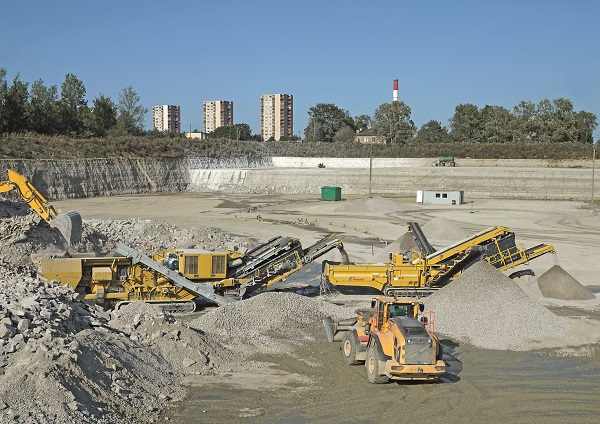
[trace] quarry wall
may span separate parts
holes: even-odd
[[[1,181],[6,177],[4,169],[12,169],[23,174],[49,199],[154,193],[175,193],[187,191],[218,191],[236,193],[320,194],[321,186],[341,186],[343,195],[381,195],[411,197],[419,190],[464,190],[466,198],[488,198],[589,200],[591,195],[592,165],[590,161],[498,160],[457,159],[458,167],[432,167],[433,158],[414,158],[373,159],[371,167],[369,158],[233,158],[225,160],[198,157],[183,159],[137,159],[133,158],[70,160],[0,160]],[[600,182],[595,187],[595,198],[600,198]],[[317,167],[322,163],[324,168]]]

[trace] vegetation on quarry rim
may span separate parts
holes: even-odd
[[[126,136],[80,139],[63,136],[47,136],[31,133],[23,134],[4,134],[0,139],[0,159],[68,159],[141,157],[148,158],[184,158],[190,156],[198,156],[218,159],[241,157],[257,160],[272,157],[329,157],[352,158],[368,157],[389,158],[423,158],[443,156],[453,156],[461,158],[486,159],[586,159],[592,157],[593,145],[586,143],[460,143],[456,142],[438,143],[402,143],[385,145],[381,144],[372,145],[359,143],[329,142],[280,142],[240,141],[223,139],[193,140],[178,137]]]

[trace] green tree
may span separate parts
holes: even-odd
[[[90,113],[90,121],[88,127],[93,135],[99,137],[103,137],[107,135],[109,131],[116,127],[117,123],[117,105],[109,98],[100,93],[100,96],[94,99],[92,109]]]
[[[480,111],[482,132],[481,141],[483,142],[496,143],[512,142],[514,136],[513,131],[514,126],[513,122],[515,118],[511,115],[509,110],[500,106],[491,106],[487,105]]]
[[[56,84],[46,88],[43,80],[38,79],[31,85],[29,106],[30,128],[31,130],[40,134],[54,134],[58,131],[60,124],[58,92]]]
[[[20,76],[18,73],[14,79],[12,85],[8,86],[6,91],[4,104],[5,110],[5,120],[6,118],[5,129],[6,132],[11,132],[28,131],[28,114],[27,114],[29,95],[28,90],[28,83],[25,83],[20,80]]]
[[[148,110],[139,104],[140,100],[139,96],[130,85],[120,92],[118,106],[119,115],[117,119],[117,129],[120,134],[140,134],[143,132],[144,118]]]
[[[251,140],[252,138],[251,130],[249,125],[245,123],[241,123],[239,124],[235,124],[231,126],[222,126],[217,128],[210,134],[210,138],[217,139],[240,140]]]
[[[536,116],[537,113],[535,104],[530,101],[521,101],[518,105],[514,106],[512,113],[514,118],[513,123],[513,139],[520,142],[527,141],[536,141],[540,131],[539,123]]]
[[[84,131],[84,122],[86,121],[89,110],[85,99],[86,91],[83,82],[78,79],[74,74],[70,73],[66,75],[65,80],[61,86],[60,110],[61,130],[62,133],[75,135],[80,134]]]
[[[413,141],[416,133],[416,126],[410,118],[411,111],[410,107],[403,102],[397,102],[395,103],[385,103],[379,106],[375,112],[372,121],[373,129],[378,135],[383,136],[387,143],[405,143]]]
[[[8,84],[6,80],[6,74],[7,72],[5,68],[0,68],[0,133],[6,132],[8,124],[8,115],[6,107],[6,101],[8,89]]]
[[[348,143],[353,142],[356,132],[352,127],[348,126],[344,126],[338,130],[334,136],[333,141],[336,142]]]
[[[595,114],[588,112],[583,111],[579,111],[576,115],[577,125],[578,141],[585,143],[593,143],[593,133],[597,126],[597,118]]]
[[[370,129],[372,124],[372,118],[368,115],[363,115],[354,116],[355,130],[360,131],[364,131]]]
[[[478,107],[472,104],[461,104],[455,107],[455,112],[453,116],[450,120],[450,134],[453,141],[460,142],[481,142],[483,132],[481,115]]]
[[[354,122],[348,111],[340,109],[334,104],[327,104],[319,103],[315,106],[310,108],[308,113],[309,117],[309,121],[304,131],[306,141],[313,142],[319,141],[332,142],[336,133],[343,127],[348,126],[354,129]]]
[[[443,143],[448,141],[449,137],[447,128],[442,126],[440,122],[434,120],[430,120],[421,127],[416,134],[415,141],[419,143]]]

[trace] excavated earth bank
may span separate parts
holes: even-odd
[[[320,158],[274,158],[252,159],[243,157],[220,159],[190,157],[183,159],[138,159],[134,158],[70,160],[0,160],[0,171],[12,169],[25,175],[33,185],[52,199],[149,193],[177,193],[187,191],[217,191],[235,193],[319,194],[322,186],[340,186],[343,194],[360,194],[373,193],[378,195],[413,197],[418,190],[463,190],[468,198],[543,199],[585,200],[590,196],[591,164],[585,161],[506,160],[500,161],[464,159],[459,161],[459,167],[431,167],[432,159],[374,159],[371,173],[368,159]],[[326,168],[319,168],[312,163],[316,160],[327,163]],[[485,166],[485,178],[480,177]]]

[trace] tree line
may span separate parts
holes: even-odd
[[[371,117],[367,115],[352,117],[348,111],[331,104],[320,103],[308,110],[309,120],[304,132],[306,141],[343,142],[352,142],[356,133],[369,130],[384,140],[386,144],[407,143],[532,143],[593,143],[593,132],[597,126],[597,118],[595,114],[584,111],[575,111],[570,100],[562,98],[551,100],[545,99],[536,104],[529,101],[522,101],[510,110],[500,106],[487,106],[480,108],[472,104],[461,104],[456,107],[447,127],[435,120],[430,120],[418,129],[411,119],[411,108],[403,102],[385,103],[379,106]]]
[[[522,101],[511,109],[500,106],[486,106],[481,108],[469,103],[457,105],[447,127],[437,120],[430,120],[418,129],[411,118],[411,108],[402,101],[382,104],[374,111],[373,116],[365,115],[351,116],[349,112],[333,104],[319,103],[308,109],[309,120],[304,132],[304,141],[311,142],[345,143],[352,142],[357,132],[370,131],[384,140],[386,144],[429,143],[486,143],[490,144],[519,143],[593,143],[593,132],[597,126],[597,115],[584,111],[575,111],[572,101],[562,98],[551,100],[545,99],[536,104],[530,101]],[[130,85],[123,89],[116,103],[102,93],[88,104],[85,85],[74,74],[68,73],[59,90],[56,84],[48,87],[40,78],[31,84],[21,81],[18,73],[9,85],[6,69],[0,67],[0,134],[29,132],[45,135],[62,135],[79,138],[101,138],[109,136],[139,136],[146,135],[156,138],[164,137],[164,133],[144,130],[144,117],[149,110],[140,105],[140,98]],[[245,140],[260,140],[260,135],[253,135],[248,124],[243,123],[218,128],[208,136],[212,139]],[[298,141],[296,136],[281,141]],[[167,134],[172,138],[178,134]]]
[[[15,133],[32,132],[45,135],[65,135],[84,138],[123,135],[139,135],[144,133],[144,117],[148,110],[139,104],[140,98],[130,85],[120,92],[117,103],[102,94],[92,100],[92,105],[87,105],[85,85],[73,73],[67,74],[59,90],[56,85],[46,86],[43,80],[39,79],[30,84],[22,81],[18,73],[10,85],[6,79],[7,71],[0,67],[0,133]]]

